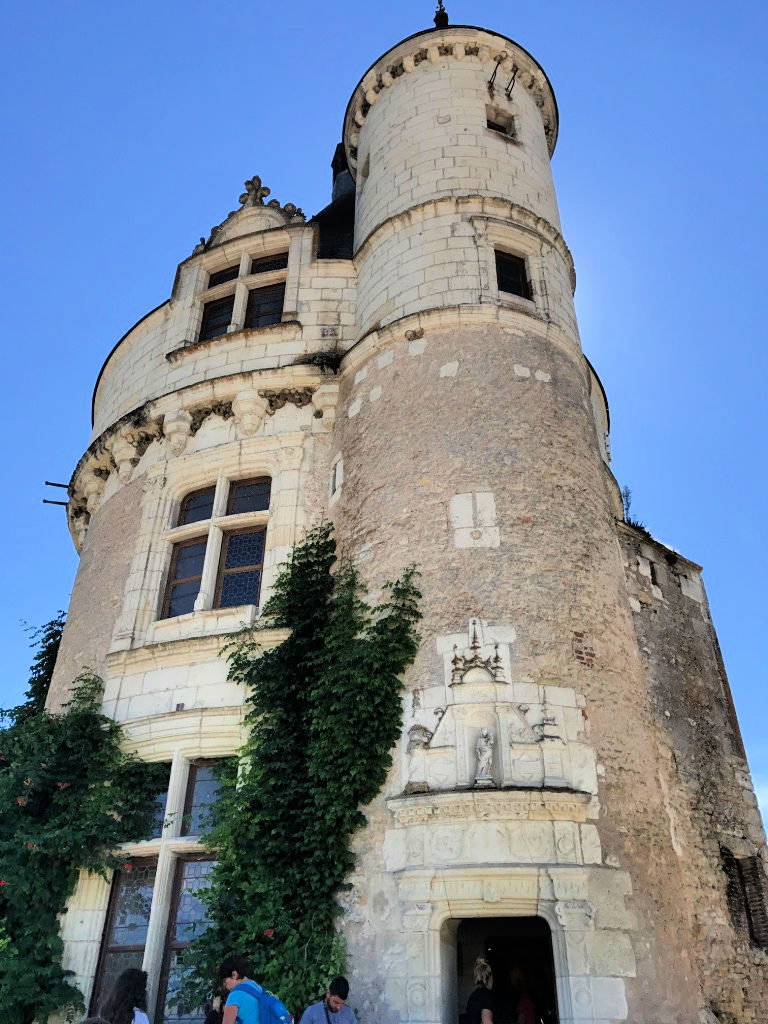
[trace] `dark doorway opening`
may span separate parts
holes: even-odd
[[[476,958],[481,957],[488,961],[493,971],[492,993],[496,1004],[493,1024],[518,1024],[519,993],[524,990],[533,1005],[535,1024],[559,1024],[551,933],[546,921],[539,917],[465,919],[459,924],[457,932],[457,970],[459,1023],[466,1024],[466,1002],[474,987],[473,971]]]

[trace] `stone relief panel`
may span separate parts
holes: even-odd
[[[466,633],[438,637],[437,648],[443,659],[443,679],[414,691],[404,726],[403,791],[406,795],[473,789],[527,788],[568,790],[597,796],[597,772],[594,752],[586,737],[585,700],[568,687],[534,684],[528,679],[515,680],[512,669],[512,648],[517,634],[510,626],[492,626],[480,619],[471,619]]]

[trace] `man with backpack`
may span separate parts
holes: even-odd
[[[219,970],[219,976],[228,994],[223,1011],[222,1024],[293,1024],[293,1018],[278,998],[264,989],[248,977],[251,969],[248,961],[244,956],[234,955],[227,958],[222,964]]]
[[[331,980],[323,1000],[309,1006],[305,1011],[301,1018],[300,1024],[357,1024],[357,1020],[353,1011],[345,1004],[349,994],[349,984],[346,978],[341,975]]]

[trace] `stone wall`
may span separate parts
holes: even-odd
[[[751,942],[746,916],[730,912],[721,846],[738,858],[758,856],[764,865],[768,862],[764,831],[752,787],[732,699],[698,566],[635,529],[620,526],[619,536],[624,554],[630,600],[658,728],[655,764],[664,789],[670,839],[678,860],[690,916],[690,943],[698,979],[707,1006],[727,1022],[757,1022],[763,1020],[768,998],[768,953]],[[768,887],[763,866],[764,899],[768,902]]]

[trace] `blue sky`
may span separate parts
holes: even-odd
[[[2,510],[7,547],[0,625],[5,662],[0,704],[21,699],[30,658],[23,622],[39,625],[67,603],[77,563],[60,507],[42,505],[45,479],[66,482],[88,442],[92,388],[103,359],[123,332],[170,293],[176,265],[236,204],[244,179],[258,173],[281,202],[292,201],[311,215],[329,200],[330,163],[348,97],[367,65],[402,37],[431,25],[431,0],[272,4],[135,0],[131,5],[41,2],[7,9],[3,98],[7,150],[2,170],[5,402],[6,500]],[[633,493],[633,512],[657,537],[701,564],[763,810],[768,806],[768,689],[765,684],[763,585],[766,578],[764,445],[766,228],[766,40],[768,8],[764,3],[650,2],[639,4],[553,0],[546,4],[445,0],[452,22],[484,25],[516,39],[540,61],[553,83],[560,107],[560,136],[553,164],[565,237],[575,257],[578,279],[576,300],[584,349],[603,380],[611,406],[614,473]]]

